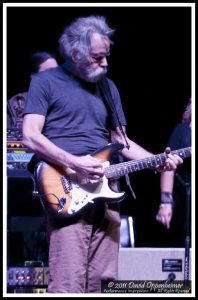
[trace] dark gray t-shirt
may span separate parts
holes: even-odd
[[[109,131],[114,127],[109,113],[109,109],[107,105],[100,95],[97,85],[93,83],[87,83],[75,77],[70,73],[65,71],[63,67],[61,66],[34,75],[31,81],[25,105],[24,114],[38,114],[46,117],[45,124],[42,133],[55,144],[65,150],[75,155],[83,155],[90,154],[104,146],[109,142]],[[118,114],[122,125],[126,125],[126,122],[121,103],[119,94],[116,87],[112,81],[108,79],[111,91]]]

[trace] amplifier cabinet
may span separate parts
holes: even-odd
[[[184,280],[185,258],[185,253],[184,248],[120,248],[119,254],[119,258],[118,271],[119,280],[165,280],[169,279],[180,280]],[[191,250],[190,248],[189,259],[189,280],[191,280]]]
[[[29,286],[40,287],[45,286],[48,281],[48,277],[44,278],[49,275],[48,274],[45,269],[47,268],[45,267],[9,267],[7,271],[7,285],[10,286],[15,286],[20,287]]]

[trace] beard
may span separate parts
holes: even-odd
[[[90,69],[89,71],[88,69],[85,77],[88,82],[93,82],[91,83],[97,82],[107,73],[107,69],[106,67],[102,68],[103,67],[98,67],[97,69],[93,70]]]
[[[78,63],[76,66],[76,70],[79,77],[85,81],[92,83],[98,82],[107,72],[109,70],[105,67],[99,67],[95,69],[94,69],[90,66],[88,66],[83,63]]]

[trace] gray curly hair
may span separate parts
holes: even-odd
[[[182,121],[188,123],[192,122],[191,121],[191,99],[189,99],[189,101],[185,108],[182,118]]]
[[[89,56],[91,42],[91,38],[94,33],[97,33],[109,40],[110,43],[112,44],[111,38],[115,30],[109,27],[106,21],[104,16],[91,16],[87,17],[80,17],[73,21],[70,25],[65,28],[59,40],[59,51],[64,59],[71,58],[73,50],[75,50],[77,54],[77,57],[79,60],[86,56]]]

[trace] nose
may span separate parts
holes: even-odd
[[[105,57],[103,57],[100,63],[100,66],[105,67],[109,66],[108,65],[107,58]]]

